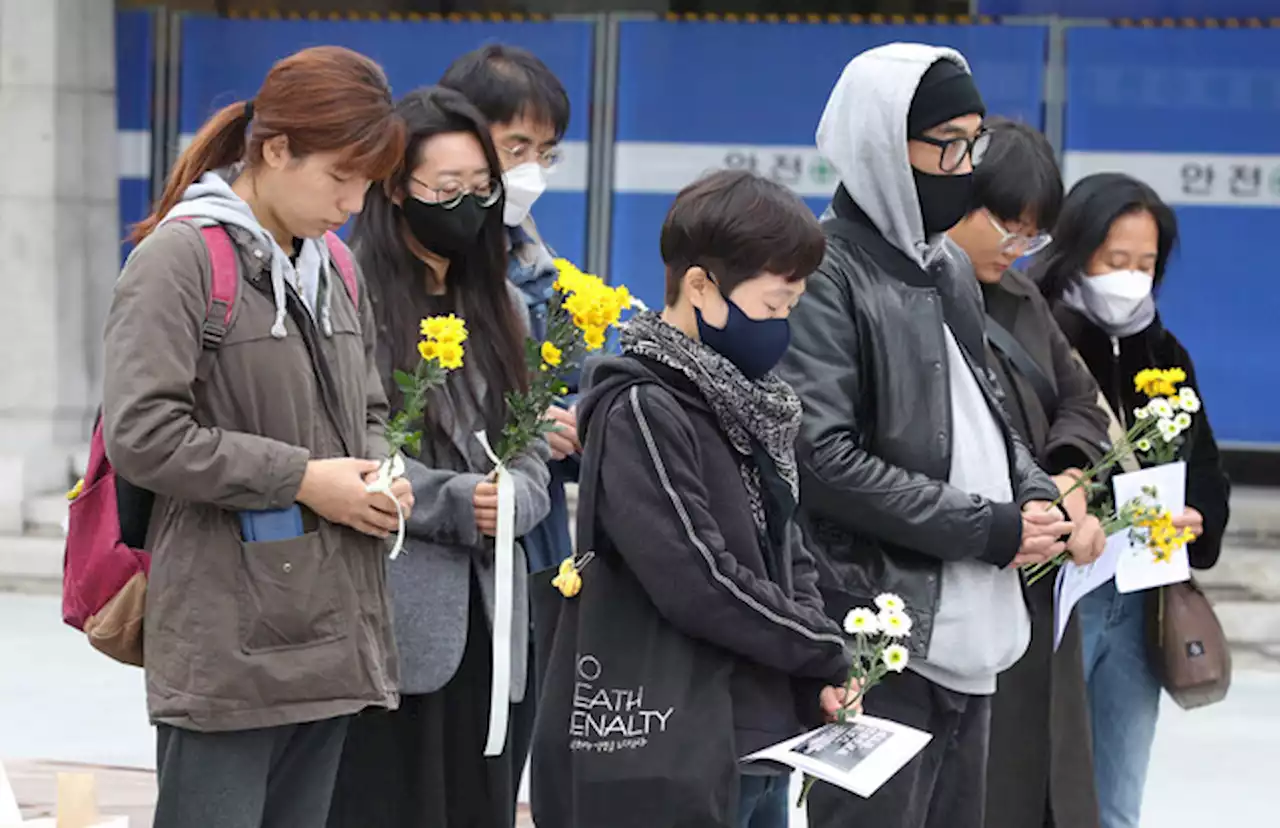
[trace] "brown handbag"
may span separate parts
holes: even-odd
[[[1150,657],[1151,668],[1173,700],[1186,711],[1216,703],[1226,698],[1231,683],[1232,665],[1230,648],[1220,622],[1208,599],[1194,580],[1190,580],[1156,589]]]

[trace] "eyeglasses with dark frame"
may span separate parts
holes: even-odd
[[[962,136],[942,139],[921,135],[913,136],[911,140],[916,140],[940,148],[939,168],[944,173],[952,173],[960,167],[967,156],[971,158],[974,167],[980,164],[990,145],[991,133],[984,131],[971,138]]]
[[[455,209],[466,195],[474,195],[482,207],[488,208],[494,205],[501,197],[503,193],[502,183],[496,179],[491,179],[486,183],[470,187],[466,187],[459,182],[448,182],[442,187],[433,187],[414,177],[412,180],[424,189],[434,193],[436,198],[435,204],[445,209]]]
[[[997,221],[996,217],[987,209],[985,212],[990,223],[1002,236],[1000,247],[1002,252],[1016,254],[1019,258],[1032,255],[1045,249],[1052,241],[1052,235],[1043,232],[1030,236],[1010,232]]]

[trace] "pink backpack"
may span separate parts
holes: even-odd
[[[120,662],[143,666],[142,636],[150,553],[143,549],[154,495],[118,477],[106,456],[101,418],[94,427],[85,476],[71,492],[64,560],[63,621],[86,634],[92,646]],[[210,257],[212,272],[209,306],[201,333],[206,352],[216,351],[232,322],[240,285],[237,250],[221,224],[200,228]],[[354,303],[359,306],[358,286],[352,252],[338,236],[327,232],[325,239],[332,259]]]

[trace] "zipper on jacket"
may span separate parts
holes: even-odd
[[[318,340],[318,330],[310,313],[303,305],[300,297],[291,284],[286,283],[286,304],[301,332],[303,341],[311,361],[313,370],[320,388],[320,394],[323,405],[337,436],[337,440],[346,456],[351,454],[340,420],[337,416],[337,399],[335,383],[330,369],[321,352]]]
[[[1123,399],[1122,388],[1120,380],[1120,357],[1121,351],[1119,338],[1115,336],[1110,336],[1113,360],[1112,365],[1112,389],[1115,394],[1115,405],[1117,417],[1123,430],[1127,433],[1130,427],[1129,418],[1129,413]]]

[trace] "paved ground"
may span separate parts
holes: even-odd
[[[129,814],[132,828],[148,828],[154,792],[152,738],[143,710],[141,672],[117,665],[89,650],[77,634],[60,624],[56,597],[0,593],[0,751],[28,817],[51,813],[54,773],[81,763],[95,766],[104,813]],[[1189,714],[1169,706],[1162,718],[1152,767],[1144,825],[1156,828],[1199,828],[1206,825],[1258,826],[1275,824],[1271,793],[1279,768],[1274,747],[1280,743],[1280,672],[1271,661],[1250,657],[1241,666],[1230,698],[1219,706]]]

